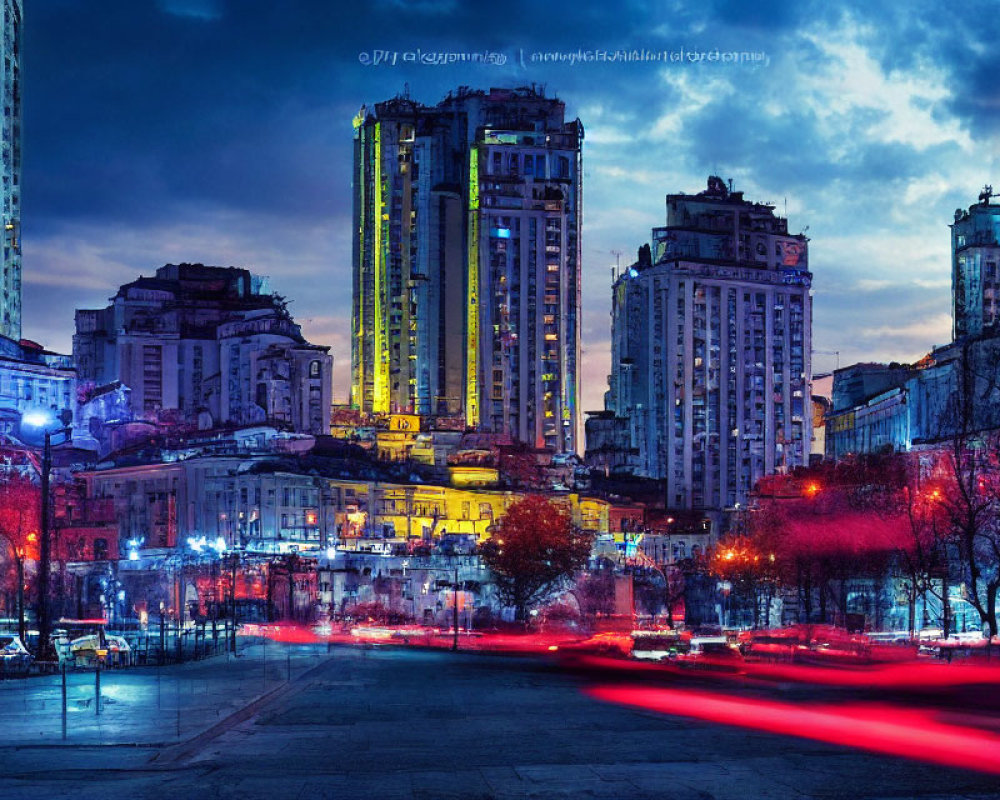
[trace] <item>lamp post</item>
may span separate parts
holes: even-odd
[[[49,482],[51,467],[51,432],[45,429],[43,450],[41,484],[40,558],[38,575],[39,597],[39,611],[38,618],[39,630],[38,653],[40,658],[47,659],[50,652],[50,637],[51,629],[48,598],[51,554],[50,550],[49,531],[50,500],[49,495]]]
[[[39,594],[38,621],[39,628],[38,653],[39,660],[48,660],[53,654],[51,640],[51,625],[49,595],[51,552],[49,532],[50,527],[51,503],[49,492],[51,465],[51,438],[53,433],[68,433],[70,429],[69,424],[72,418],[72,412],[65,410],[57,418],[48,410],[29,411],[22,415],[22,434],[24,426],[41,429],[43,433],[43,444],[41,470],[41,508],[38,583]]]
[[[459,622],[458,617],[458,587],[459,573],[458,566],[455,566],[455,574],[453,598],[453,618],[454,630],[452,647],[452,651],[457,651],[459,641],[458,626]]]

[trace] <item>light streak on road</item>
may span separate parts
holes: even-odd
[[[708,692],[675,689],[604,685],[586,689],[587,694],[602,701],[677,716],[808,739],[890,755],[999,775],[1000,736],[983,730],[946,723],[935,718],[933,713],[911,708],[880,704],[825,705],[801,706],[770,700],[736,697]]]

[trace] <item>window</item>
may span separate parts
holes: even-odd
[[[321,362],[318,360],[314,360],[310,363],[309,372],[309,378],[317,378],[321,377]]]

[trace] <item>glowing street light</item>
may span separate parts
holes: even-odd
[[[51,555],[49,529],[50,506],[49,487],[51,468],[51,438],[53,434],[69,434],[72,411],[64,410],[58,416],[48,409],[33,409],[24,412],[21,417],[21,428],[22,438],[31,439],[40,431],[43,435],[42,443],[41,488],[41,519],[39,565],[38,575],[39,601],[38,619],[39,627],[38,654],[39,660],[48,659],[53,655],[51,643],[51,626],[49,602],[49,583]]]

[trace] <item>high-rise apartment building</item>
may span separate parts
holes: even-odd
[[[953,340],[958,340],[983,333],[984,329],[994,327],[1000,319],[1000,275],[997,270],[1000,263],[1000,204],[991,203],[992,186],[987,186],[980,194],[978,203],[969,207],[968,211],[956,210],[952,230],[952,270]]]
[[[403,96],[376,105],[373,113],[362,112],[355,120],[352,381],[352,404],[368,413],[400,412],[464,417],[468,425],[486,431],[508,434],[530,444],[572,453],[579,445],[581,150],[584,129],[578,120],[566,123],[564,104],[535,88],[472,90],[462,87],[431,108]]]
[[[612,365],[605,413],[588,421],[588,457],[607,463],[608,448],[626,451],[614,465],[667,483],[667,506],[679,509],[725,510],[745,502],[752,486],[763,475],[807,463],[811,437],[810,379],[811,305],[806,236],[788,234],[787,222],[770,205],[749,202],[713,175],[706,190],[696,195],[667,195],[667,226],[652,231],[652,246],[642,247],[639,260],[617,278],[613,288]]]
[[[3,225],[3,258],[0,270],[0,334],[16,341],[21,338],[21,226],[20,222],[21,132],[21,82],[20,69],[22,25],[22,0],[3,0],[2,56],[0,85],[3,113],[0,135],[0,153],[3,159],[0,167]]]

